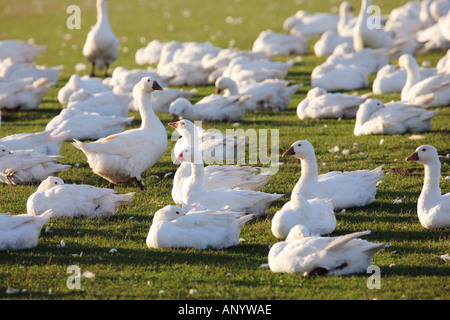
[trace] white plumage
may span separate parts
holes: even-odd
[[[20,133],[7,136],[0,139],[0,144],[5,146],[10,150],[25,150],[32,149],[44,154],[53,155],[59,155],[61,146],[66,139],[70,132],[63,132],[56,134],[51,131],[41,131],[34,133]]]
[[[376,182],[381,179],[384,173],[381,166],[371,170],[360,170],[344,172],[338,171],[333,171],[319,176],[314,148],[309,141],[303,140],[294,142],[288,150],[282,156],[294,156],[301,160],[301,177],[293,189],[292,193],[301,194],[308,199],[320,198],[325,199],[330,199],[333,205],[335,210],[354,207],[359,207],[368,205],[374,201],[376,193]]]
[[[417,212],[419,220],[423,227],[428,229],[439,228],[450,228],[450,193],[442,194],[440,187],[441,165],[438,153],[435,147],[428,145],[422,145],[417,148],[415,152],[405,159],[408,161],[415,161],[425,165],[425,177],[423,187],[417,203]]]
[[[303,274],[304,276],[315,275],[338,276],[360,273],[365,273],[372,262],[373,255],[377,252],[387,247],[387,245],[382,243],[374,243],[364,240],[358,238],[370,233],[370,231],[356,232],[342,236],[332,237],[302,237],[301,226],[295,226],[290,232],[286,241],[277,243],[272,246],[268,255],[269,268],[274,272]]]
[[[303,84],[294,84],[289,87],[289,81],[280,79],[266,79],[260,82],[251,83],[238,87],[235,81],[231,78],[220,76],[215,83],[217,93],[224,92],[224,96],[250,95],[251,97],[244,102],[246,110],[286,110],[289,106],[293,96]]]
[[[184,248],[207,249],[222,249],[238,245],[239,241],[240,230],[243,225],[253,217],[249,215],[242,216],[242,213],[228,212],[201,211],[185,212],[182,208],[175,206],[169,205],[155,212],[153,219],[146,241],[148,248]]]
[[[271,228],[272,234],[278,238],[286,238],[290,230],[297,225],[301,225],[302,227],[303,236],[318,236],[332,233],[336,227],[336,219],[333,206],[330,200],[318,199],[307,199],[299,193],[293,193],[291,195],[291,200],[284,204],[282,208],[278,211],[277,211],[272,219]]]
[[[181,137],[176,143],[174,149],[174,156],[178,157],[185,147],[194,146],[198,148],[202,152],[203,158],[209,165],[204,168],[204,183],[205,189],[210,190],[221,188],[237,188],[245,190],[253,190],[258,191],[266,185],[271,176],[268,174],[257,174],[262,168],[248,166],[232,165],[215,165],[212,163],[226,163],[240,158],[239,154],[241,149],[245,148],[245,139],[237,139],[233,136],[228,136],[216,133],[209,133],[203,129],[199,130],[193,123],[188,120],[182,120],[177,122],[168,124],[177,130]],[[175,203],[182,204],[182,193],[188,180],[192,173],[191,164],[183,161],[175,173],[172,191],[172,197]]]
[[[80,140],[95,140],[114,134],[122,132],[125,128],[125,126],[131,124],[135,117],[129,117],[127,118],[114,115],[103,115],[96,112],[81,112],[75,109],[63,109],[60,114],[54,117],[46,126],[46,130],[50,130],[57,134],[68,131],[70,134],[67,136],[66,141],[75,139]]]
[[[106,75],[109,65],[116,61],[118,57],[118,47],[120,43],[119,39],[115,35],[112,30],[109,22],[107,6],[107,0],[97,0],[96,4],[97,10],[97,21],[95,25],[91,27],[91,29],[88,34],[83,49],[83,55],[92,65],[91,77],[93,77],[95,73],[95,66],[100,70],[105,69],[105,75]]]
[[[57,177],[50,176],[41,183],[36,191],[27,199],[27,214],[40,215],[50,209],[53,211],[52,217],[79,217],[102,218],[109,217],[115,215],[119,206],[126,202],[130,202],[133,198],[134,192],[123,194],[116,194],[115,191],[107,188],[99,188],[88,185],[65,184],[63,180]]]
[[[432,123],[432,118],[439,112],[436,110],[432,111],[428,111],[421,106],[408,104],[402,101],[383,104],[383,102],[377,99],[369,99],[360,105],[356,117],[354,129],[354,135],[388,134],[392,135],[397,134],[403,134],[408,132],[413,133],[419,133],[429,131]]]
[[[164,126],[155,114],[152,107],[151,98],[152,91],[162,89],[156,81],[152,81],[149,77],[143,77],[140,83],[140,90],[136,92],[135,101],[138,103],[142,121],[140,128],[132,129],[88,143],[77,141],[73,143],[75,147],[79,148],[86,156],[88,162],[94,173],[104,178],[110,182],[110,188],[117,184],[125,184],[135,180],[141,189],[145,189],[141,181],[142,177],[142,173],[152,167],[163,155],[167,148],[167,133]]]
[[[224,121],[231,122],[242,121],[245,115],[246,110],[245,107],[245,101],[252,97],[249,95],[244,95],[225,97],[219,94],[213,94],[206,96],[194,104],[185,98],[178,98],[169,105],[169,112],[175,119],[179,117],[193,121],[199,120],[204,121]]]
[[[38,244],[42,227],[49,221],[52,216],[52,210],[48,210],[39,216],[28,214],[11,215],[8,213],[0,213],[0,251],[30,249],[35,248]]]
[[[325,90],[316,86],[315,88],[309,90],[305,98],[297,106],[296,112],[299,119],[320,118],[355,118],[359,105],[363,103],[371,94],[371,93],[360,96],[341,93],[329,93]]]
[[[185,185],[183,185],[182,196],[182,206],[185,211],[196,210],[229,210],[257,215],[261,215],[265,214],[270,204],[274,201],[282,197],[284,195],[266,193],[258,191],[233,189],[227,188],[222,188],[211,190],[206,190],[204,180],[204,167],[201,153],[194,146],[190,146],[183,149],[178,157],[174,163],[178,163],[185,161],[191,163],[191,174]]]
[[[0,182],[3,183],[13,185],[33,183],[39,183],[49,176],[57,175],[59,172],[64,171],[71,167],[70,165],[66,165],[56,162],[60,156],[52,156],[32,150],[19,150],[11,151],[4,146],[0,145]]]
[[[308,38],[301,35],[297,35],[277,33],[272,30],[266,30],[261,32],[255,40],[252,47],[252,51],[257,52],[263,52],[269,56],[288,55],[295,55],[305,54],[308,48]]]

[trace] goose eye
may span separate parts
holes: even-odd
[[[301,147],[301,144],[298,144],[299,147]]]
[[[424,148],[421,150],[425,152],[425,151],[428,149]]]
[[[181,213],[177,211],[176,214],[177,214]]]
[[[148,78],[147,81],[148,82],[152,81]]]
[[[54,184],[58,184],[58,182],[54,182]]]

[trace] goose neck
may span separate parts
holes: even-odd
[[[152,105],[151,96],[150,94],[139,94],[137,97],[137,102],[139,109],[139,110],[141,117],[141,129],[148,129],[154,127],[155,124],[160,122],[155,113],[154,112]]]
[[[406,99],[408,93],[410,88],[420,81],[420,75],[419,68],[417,62],[413,61],[410,62],[412,63],[408,63],[406,67],[406,81],[403,89],[402,96],[403,94],[402,100]]]
[[[193,191],[201,191],[205,190],[204,185],[204,167],[202,163],[191,163],[191,176],[189,180],[189,186],[188,190]]]
[[[238,87],[236,83],[233,81],[227,81],[226,86],[229,91],[230,95],[233,96],[238,95],[239,93]]]
[[[308,157],[310,158],[301,159],[301,176],[294,188],[291,194],[298,194],[302,193],[302,188],[309,186],[313,186],[317,183],[318,175],[318,169],[316,159],[315,157]]]
[[[425,171],[424,175],[425,175],[423,188],[420,197],[423,198],[427,197],[427,195],[441,195],[440,185],[439,187],[440,179],[440,175],[441,165],[439,160],[433,162],[430,164],[424,164]]]

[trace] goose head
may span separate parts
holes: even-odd
[[[195,125],[191,121],[186,119],[184,119],[174,122],[168,123],[168,125],[172,127],[178,131],[182,137],[190,136],[191,134],[195,132],[196,128]]]
[[[417,62],[414,57],[410,54],[404,54],[400,56],[397,63],[395,67],[395,69],[400,69],[398,68],[414,70],[414,68],[418,68],[418,66]]]
[[[356,116],[357,121],[361,122],[365,122],[372,114],[384,107],[384,105],[382,101],[377,99],[367,99],[366,101],[359,106]]]
[[[45,191],[50,189],[55,186],[60,185],[64,185],[64,181],[61,178],[53,176],[49,176],[49,177],[42,181],[39,186],[37,190],[38,191]]]
[[[339,15],[342,17],[346,15],[347,13],[355,11],[354,10],[354,8],[352,4],[348,1],[344,1],[340,4],[339,9]]]
[[[137,86],[137,90],[143,93],[151,93],[157,90],[163,90],[163,89],[158,83],[156,80],[153,80],[149,77],[143,77],[140,81]]]
[[[227,89],[229,90],[232,89],[236,89],[235,92],[237,89],[237,87],[235,81],[228,77],[224,77],[222,76],[218,78],[215,83],[216,90],[216,94],[220,94],[223,91]],[[237,94],[237,92],[236,92],[232,95]]]
[[[2,145],[0,145],[0,158],[9,154],[13,154],[12,153],[6,146]]]
[[[311,100],[319,97],[320,96],[324,95],[328,92],[324,89],[319,87],[315,87],[315,88],[310,89],[307,94],[307,99]]]
[[[196,164],[201,164],[203,163],[202,156],[201,152],[194,146],[185,146],[179,154],[174,162],[174,164],[178,164],[182,162],[184,162]]]
[[[302,225],[295,225],[295,226],[291,228],[288,234],[285,239],[285,242],[292,242],[299,239],[307,237],[310,233],[306,227]]]
[[[172,205],[168,205],[158,210],[154,215],[153,221],[171,221],[181,216],[184,216],[185,214],[184,210],[180,207]]]
[[[188,99],[184,98],[178,98],[172,102],[169,107],[169,112],[172,116],[174,120],[177,120],[179,116],[182,116],[185,110],[191,106],[193,106],[192,105]]]
[[[415,152],[405,159],[407,161],[415,161],[420,163],[425,164],[435,161],[439,156],[436,148],[430,145],[423,145],[418,147],[415,151]]]
[[[306,140],[301,140],[293,143],[290,148],[283,153],[282,157],[289,156],[295,156],[296,158],[303,159],[310,157],[310,156],[315,154],[314,149],[314,148],[310,142]]]

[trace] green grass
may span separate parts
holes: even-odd
[[[142,176],[149,189],[143,193],[134,185],[116,187],[119,193],[136,191],[135,201],[122,206],[116,215],[107,219],[51,219],[48,225],[52,232],[42,232],[39,244],[35,249],[0,253],[0,299],[269,299],[295,300],[300,299],[390,299],[395,300],[450,299],[450,264],[436,256],[450,252],[450,232],[446,230],[426,230],[419,223],[416,212],[416,204],[423,182],[423,168],[420,164],[403,161],[419,144],[432,144],[443,154],[449,153],[450,108],[441,108],[424,140],[410,141],[407,135],[354,137],[353,132],[354,120],[297,120],[295,109],[310,87],[310,71],[325,59],[313,56],[312,45],[318,39],[312,38],[308,54],[291,68],[287,78],[305,84],[295,95],[288,110],[281,112],[248,112],[238,128],[246,129],[279,129],[281,154],[296,140],[308,139],[315,147],[320,173],[336,170],[372,169],[384,163],[386,174],[379,186],[375,202],[367,207],[351,209],[337,217],[336,235],[369,229],[373,231],[365,240],[388,243],[392,246],[374,255],[373,264],[381,268],[381,289],[368,289],[366,284],[369,274],[325,278],[273,273],[260,265],[266,263],[269,246],[277,242],[270,232],[271,218],[289,198],[292,189],[300,175],[300,162],[293,158],[279,158],[284,163],[262,191],[287,194],[271,206],[267,216],[257,218],[245,225],[240,233],[245,242],[225,250],[147,249],[145,241],[154,212],[171,203],[172,176],[164,178],[165,174],[177,170],[169,154],[175,142],[169,141],[169,149],[156,166]],[[250,49],[259,32],[269,28],[281,33],[283,20],[300,9],[311,11],[328,11],[339,2],[309,1],[300,6],[294,0],[272,1],[253,0],[229,1],[188,0],[180,1],[113,1],[109,3],[111,23],[114,31],[122,40],[122,51],[118,60],[112,67],[140,68],[134,61],[135,51],[151,40],[210,41],[215,45],[226,48],[232,39],[238,49]],[[49,120],[59,113],[62,107],[57,101],[57,92],[65,84],[79,62],[85,62],[81,52],[87,32],[96,19],[94,2],[44,0],[40,11],[34,1],[0,1],[0,40],[33,38],[36,44],[47,44],[47,52],[36,61],[47,66],[64,65],[58,84],[48,92],[39,109],[27,112],[3,111],[0,137],[16,133],[42,131]],[[67,183],[84,184],[105,187],[107,182],[91,172],[82,153],[69,143],[64,143],[61,150],[65,162],[73,167],[60,175]],[[0,212],[26,213],[26,199],[36,190],[37,185],[14,186],[0,185]],[[94,279],[81,279],[82,290],[70,290],[66,284],[68,277],[67,269],[71,264],[96,274]],[[82,15],[82,30],[67,30],[66,25],[66,7],[71,4],[80,4]],[[433,66],[445,52],[430,52],[417,58],[419,62],[429,61]],[[375,1],[385,14],[406,1]],[[206,128],[217,128],[224,132],[231,124],[211,122],[202,124]],[[224,22],[227,16],[244,18],[241,25],[231,25]],[[336,145],[351,150],[349,155],[327,152]],[[203,86],[194,100],[213,92],[213,86]],[[376,97],[384,101],[399,100],[399,93]],[[444,193],[450,191],[450,181],[442,179],[441,188]],[[164,125],[172,120],[169,114],[158,114]],[[450,175],[449,166],[445,162],[442,168],[442,177]],[[136,119],[129,128],[140,126],[140,115],[133,113]],[[7,287],[19,289],[19,294],[6,294]],[[166,125],[169,140],[173,129]],[[402,199],[402,204],[392,204],[397,199]],[[182,16],[188,9],[190,18]],[[359,3],[354,0],[355,8],[359,10]],[[63,239],[65,247],[58,246]],[[116,247],[117,253],[108,252]],[[283,61],[292,57],[279,57]],[[370,92],[369,88],[357,92]]]

